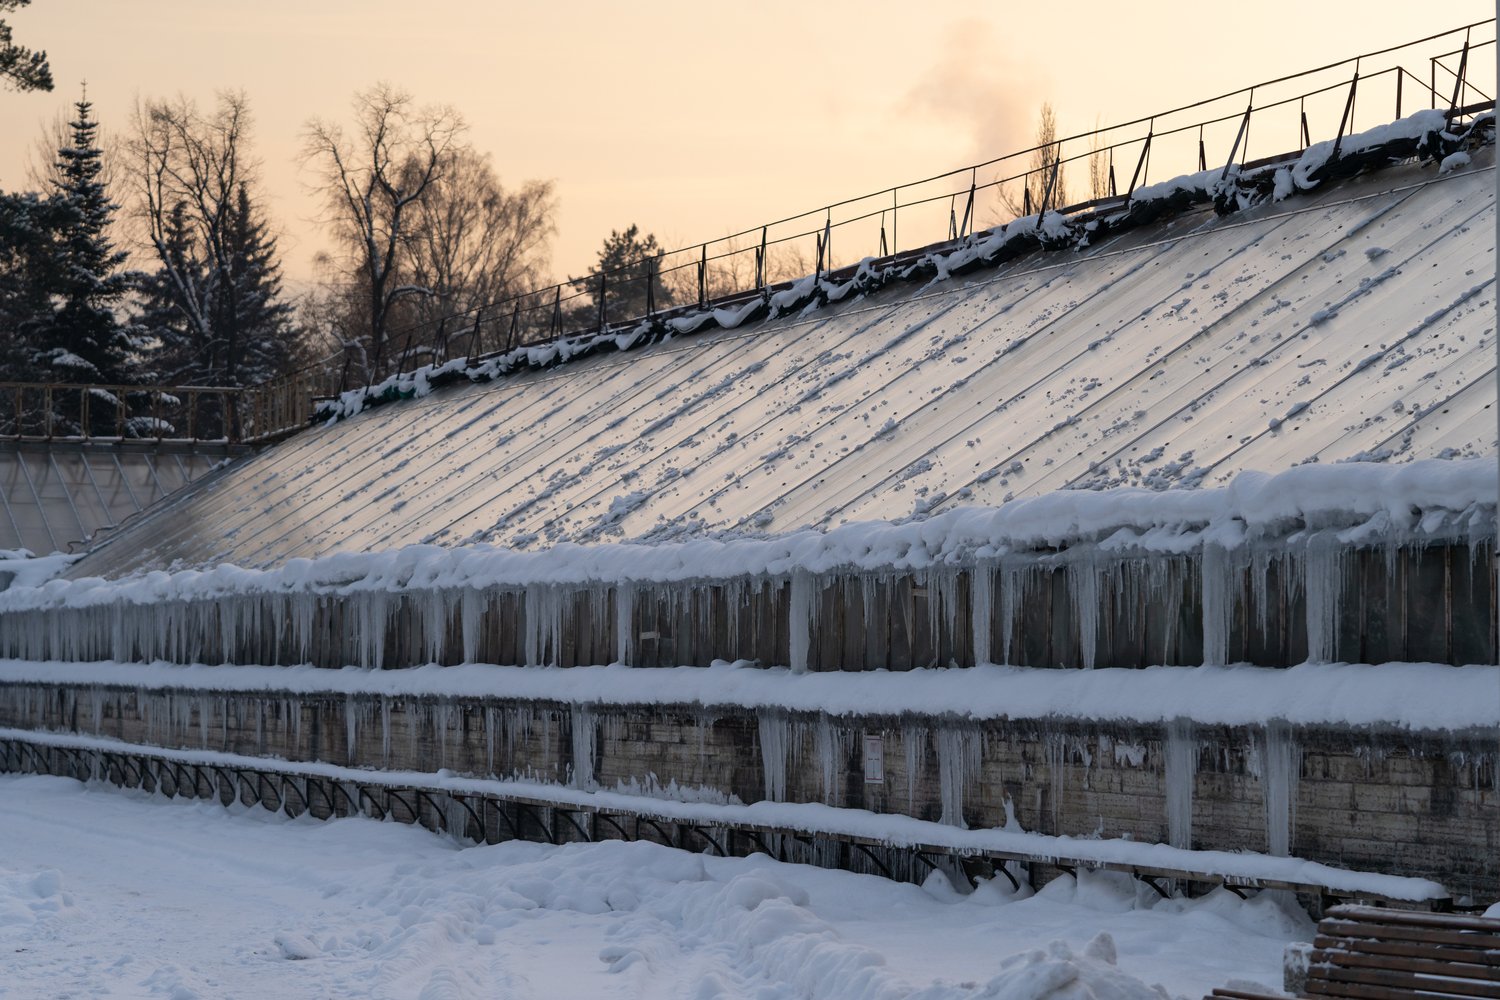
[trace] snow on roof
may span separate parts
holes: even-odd
[[[1157,489],[1222,485],[1244,470],[1281,471],[1300,464],[1468,457],[1495,453],[1494,154],[1486,148],[1455,168],[1397,167],[1224,218],[1201,206],[1148,230],[1107,237],[1077,251],[1029,254],[992,270],[914,288],[895,286],[756,325],[673,339],[624,355],[599,355],[360,413],[236,464],[128,525],[73,569],[72,576],[112,575],[171,565],[269,567],[297,558],[425,544],[542,549],[562,542],[664,541],[730,534],[779,534],[869,520],[896,521],[1067,490],[1136,486]]]

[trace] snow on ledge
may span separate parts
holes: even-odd
[[[804,673],[721,662],[713,667],[634,668],[621,665],[560,668],[475,664],[447,667],[433,665],[397,670],[268,666],[185,666],[104,661],[84,663],[0,660],[0,682],[116,686],[148,690],[272,693],[299,696],[384,695],[394,697],[493,698],[581,705],[656,705],[693,708],[777,709],[842,716],[926,715],[963,721],[1012,720],[1113,722],[1155,725],[1184,717],[1203,725],[1260,726],[1277,719],[1298,726],[1384,727],[1415,732],[1491,732],[1500,727],[1500,666],[1417,664],[1308,664],[1282,669],[1246,665],[1065,670],[987,665],[968,669]]]
[[[1418,902],[1445,899],[1451,894],[1441,885],[1431,880],[1341,869],[1303,859],[1242,852],[1193,850],[1120,838],[1092,839],[1047,835],[1008,829],[965,829],[899,815],[813,803],[756,802],[748,805],[683,802],[604,791],[588,791],[539,782],[458,777],[446,772],[373,771],[312,762],[295,762],[212,751],[176,751],[138,745],[113,739],[0,728],[0,739],[18,739],[44,745],[116,752],[144,752],[178,761],[316,776],[368,785],[410,787],[526,799],[611,812],[632,813],[670,821],[716,826],[745,826],[867,839],[897,847],[934,847],[971,855],[992,852],[1075,861],[1084,864],[1129,865],[1202,875],[1211,880],[1262,880],[1323,886],[1334,892]]]
[[[1459,533],[1492,536],[1498,482],[1493,459],[1432,459],[1396,465],[1361,463],[1302,466],[1273,475],[1246,471],[1223,488],[1063,490],[990,508],[959,508],[921,520],[851,523],[824,532],[806,530],[770,537],[727,536],[668,543],[560,544],[550,549],[524,552],[489,546],[457,548],[420,545],[382,552],[337,553],[314,560],[294,559],[268,571],[221,565],[207,570],[157,571],[116,581],[92,577],[13,587],[0,593],[0,613],[39,609],[198,600],[250,593],[317,593],[572,584],[663,583],[748,576],[786,577],[796,571],[823,573],[836,570],[911,571],[1087,542],[1112,550],[1185,552],[1209,542],[1232,549],[1259,537],[1279,537],[1305,530],[1336,529],[1347,543],[1373,543]]]

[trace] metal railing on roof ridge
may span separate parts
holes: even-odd
[[[752,293],[765,295],[780,283],[810,275],[822,275],[861,258],[897,258],[989,228],[1016,214],[1070,213],[1130,198],[1153,179],[1256,163],[1251,148],[1300,152],[1324,134],[1332,141],[1424,108],[1457,111],[1495,95],[1494,59],[1475,56],[1496,44],[1495,19],[1491,18],[1255,84],[1129,121],[1089,130],[956,169],[836,202],[724,236],[517,295],[399,323],[381,346],[354,342],[317,365],[285,378],[316,381],[323,394],[378,382],[390,375],[458,357],[476,358],[581,333],[604,331],[681,307],[699,308]],[[1090,165],[1089,197],[1071,203],[1061,182],[1069,165]]]
[[[238,444],[267,443],[306,427],[312,417],[313,400],[334,390],[337,376],[326,367],[303,370],[259,385],[245,387],[81,384],[0,382],[0,440],[22,442],[81,441],[196,442]]]

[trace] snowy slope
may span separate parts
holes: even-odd
[[[858,875],[752,859],[717,859],[642,843],[575,844],[559,847],[517,842],[465,849],[415,827],[361,820],[289,821],[258,810],[175,803],[90,787],[65,779],[0,776],[0,843],[0,997],[79,995],[174,998],[327,997],[554,997],[767,998],[975,1000],[1159,1000],[1164,994],[1195,997],[1235,979],[1279,986],[1282,947],[1312,931],[1304,916],[1286,916],[1268,895],[1243,903],[1223,891],[1195,901],[1164,900],[1124,878],[1098,874],[1059,879],[1031,898],[1014,895],[1002,881],[963,896],[937,878],[925,889]]]
[[[696,335],[623,355],[599,356],[380,408],[293,439],[224,473],[134,523],[76,569],[74,575],[115,575],[139,568],[226,562],[254,568],[331,552],[484,542],[520,549],[615,539],[667,539],[728,531],[781,533],[871,519],[888,520],[1082,487],[1216,485],[1249,468],[1274,472],[1307,462],[1390,461],[1494,454],[1493,160],[1488,149],[1455,171],[1403,166],[1221,219],[1205,209],[1068,254],[1033,254],[972,279],[939,281],[918,292],[902,287],[747,328]]]

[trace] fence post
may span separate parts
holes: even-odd
[[[697,271],[698,287],[698,306],[701,311],[706,305],[706,269],[707,263],[705,242],[701,248]]]
[[[1340,158],[1342,141],[1345,134],[1345,130],[1352,125],[1352,115],[1359,77],[1358,69],[1356,69],[1348,96],[1332,152],[1329,161],[1335,161]]]
[[[1461,54],[1459,68],[1455,78],[1453,97],[1450,103],[1450,117],[1460,107],[1466,74],[1470,41],[1468,32],[1466,32],[1465,42]]]
[[[1127,190],[1127,201],[1132,197],[1138,181],[1144,181],[1145,177],[1144,171],[1148,170],[1149,164],[1149,153],[1154,133],[1154,117],[1148,127],[1148,133],[1144,141],[1142,150]]]
[[[1234,143],[1225,166],[1221,172],[1220,178],[1221,182],[1226,179],[1229,170],[1233,163],[1248,129],[1253,108],[1253,92],[1252,90],[1249,104],[1243,117]]]

